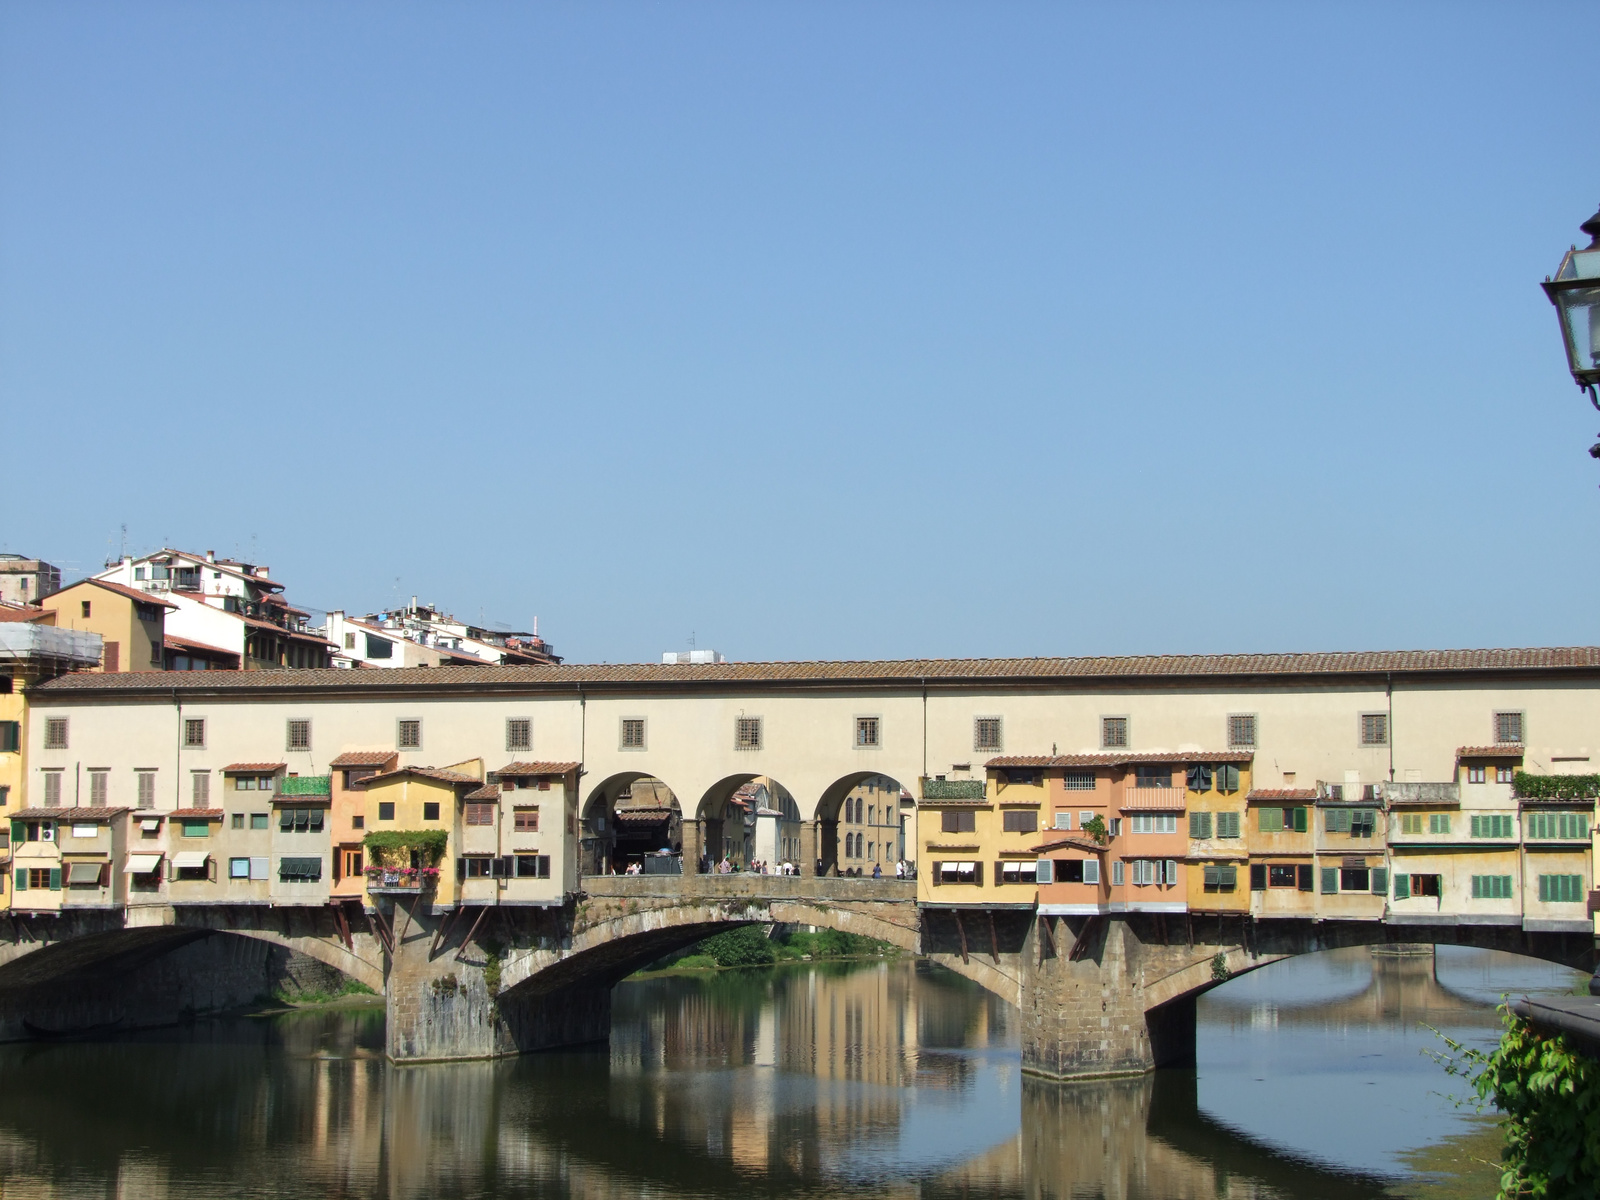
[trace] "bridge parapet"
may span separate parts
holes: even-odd
[[[833,902],[887,902],[916,905],[916,881],[912,880],[830,877],[776,876],[746,873],[722,875],[654,875],[585,877],[580,885],[584,894],[593,898],[748,899],[794,900]]]

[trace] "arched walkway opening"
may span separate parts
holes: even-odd
[[[897,780],[881,773],[857,772],[839,779],[824,792],[817,808],[817,845],[822,874],[846,876],[897,876],[899,865],[905,862],[909,874],[914,874],[916,847],[916,812],[913,794]]]
[[[800,809],[794,797],[783,784],[770,776],[751,774],[724,777],[705,792],[697,809],[702,831],[701,872],[710,874],[724,869],[742,871],[757,870],[767,874],[799,873],[802,847]]]
[[[674,791],[659,778],[642,773],[621,773],[606,778],[592,790],[584,806],[580,844],[580,871],[587,875],[680,873],[683,846],[682,811]]]

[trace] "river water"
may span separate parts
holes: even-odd
[[[1198,1068],[1117,1083],[1059,1087],[1021,1074],[1013,1009],[951,973],[908,960],[807,965],[627,981],[617,989],[610,1050],[536,1055],[512,1061],[394,1068],[382,1060],[382,1010],[327,1010],[215,1020],[103,1042],[0,1046],[0,1197],[154,1199],[217,1197],[742,1197],[754,1194],[1068,1198],[1312,1197],[1329,1200],[1409,1193],[1409,1153],[1471,1132],[1472,1123],[1447,1097],[1464,1090],[1425,1055],[1439,1043],[1424,1023],[1469,1043],[1493,1041],[1500,993],[1570,991],[1572,973],[1493,953],[1442,949],[1437,956],[1379,960],[1358,949],[1279,963],[1215,989],[1201,1001]]]

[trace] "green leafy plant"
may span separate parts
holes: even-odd
[[[1105,845],[1109,839],[1106,824],[1100,815],[1096,814],[1081,825],[1081,831],[1088,834],[1100,845]]]
[[[1514,792],[1521,797],[1531,799],[1591,799],[1600,798],[1600,774],[1572,775],[1539,775],[1517,770],[1513,777]]]
[[[364,846],[377,858],[386,858],[389,852],[402,852],[419,851],[430,865],[435,864],[442,858],[448,843],[448,830],[389,830],[369,832],[363,840]]]
[[[763,928],[758,926],[746,926],[706,939],[695,948],[698,953],[711,957],[719,967],[734,967],[768,965],[776,961],[777,955]]]
[[[1225,954],[1219,951],[1214,957],[1211,963],[1211,975],[1213,980],[1225,982],[1232,978],[1232,973],[1228,966]]]
[[[1595,1196],[1600,1188],[1600,1063],[1573,1051],[1563,1037],[1539,1034],[1502,1004],[1499,1008],[1505,1033],[1491,1052],[1468,1047],[1434,1030],[1449,1049],[1447,1054],[1432,1055],[1451,1075],[1467,1080],[1476,1096],[1479,1110],[1490,1103],[1504,1114],[1505,1143],[1498,1200],[1560,1200]]]

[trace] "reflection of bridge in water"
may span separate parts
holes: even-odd
[[[1176,1071],[1063,1089],[1019,1074],[1010,1006],[942,973],[903,964],[821,965],[624,985],[618,999],[613,1050],[400,1069],[382,1060],[381,1019],[309,1015],[285,1021],[199,1025],[188,1039],[0,1048],[0,1176],[21,1193],[52,1179],[103,1180],[99,1194],[154,1200],[195,1192],[195,1180],[219,1171],[254,1180],[260,1195],[377,1195],[406,1198],[557,1193],[576,1197],[821,1195],[860,1185],[891,1196],[1183,1196],[1201,1200],[1283,1194],[1366,1200],[1383,1195],[1383,1180],[1328,1171],[1255,1142],[1198,1110],[1193,1072]],[[1394,1004],[1466,1011],[1415,962],[1375,970],[1372,987],[1341,1002],[1372,1017]],[[924,1119],[930,1110],[951,1118],[931,1140]]]

